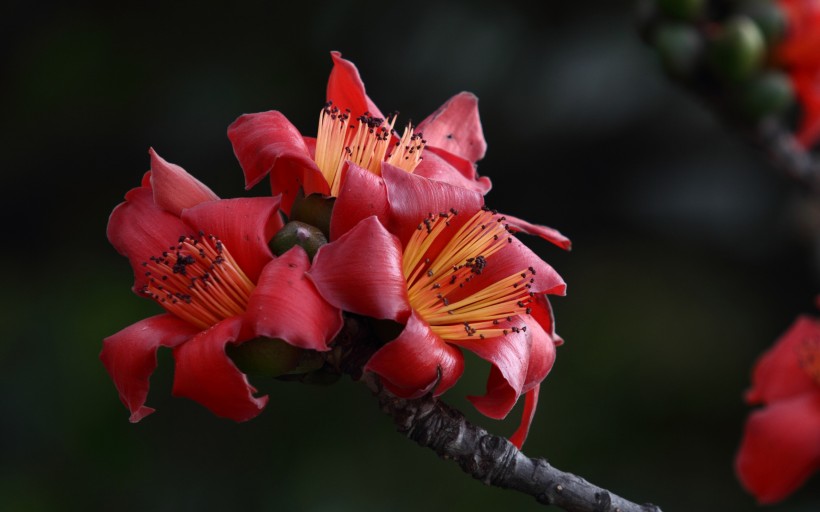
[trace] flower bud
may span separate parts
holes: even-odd
[[[706,0],[658,0],[660,7],[665,14],[683,20],[693,20],[700,17],[704,10],[706,4]]]
[[[304,374],[320,368],[324,362],[322,355],[316,351],[297,348],[281,340],[259,337],[238,345],[228,344],[226,348],[227,353],[241,371],[245,373],[269,377],[276,377],[288,374]]]
[[[719,35],[712,41],[709,50],[710,61],[717,75],[730,82],[739,83],[749,79],[761,66],[766,48],[763,35],[755,22],[745,16],[736,16],[727,21]]]
[[[738,13],[747,16],[755,22],[762,33],[768,45],[772,45],[781,39],[786,30],[787,20],[784,11],[779,7],[777,3],[771,0],[749,0],[741,3],[738,7]]]
[[[757,76],[744,85],[739,95],[739,105],[741,113],[747,117],[756,120],[783,112],[793,102],[794,92],[790,81],[785,74],[775,71],[770,71]]]
[[[320,247],[328,242],[324,233],[316,227],[299,221],[291,221],[286,224],[273,238],[268,245],[275,254],[280,256],[296,245],[301,246],[306,252],[311,261]]]
[[[312,194],[306,197],[300,189],[292,207],[290,216],[290,220],[297,220],[316,227],[322,231],[326,237],[329,237],[330,229],[330,219],[335,200],[333,197],[325,197],[320,194]]]
[[[680,23],[665,23],[658,27],[655,37],[655,43],[663,66],[667,73],[676,78],[686,78],[692,76],[700,61],[703,51],[703,42],[697,30],[688,24]]]

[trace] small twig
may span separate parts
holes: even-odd
[[[396,397],[383,388],[375,374],[366,374],[363,379],[378,398],[381,408],[394,419],[398,431],[422,446],[430,448],[443,459],[453,460],[468,474],[488,485],[518,491],[532,496],[539,502],[546,505],[554,505],[570,512],[661,512],[660,508],[651,504],[639,505],[622,498],[579,477],[551,466],[546,460],[530,458],[520,451],[506,438],[488,433],[485,429],[472,424],[458,411],[429,395],[416,399],[409,400]],[[360,379],[362,365],[379,345],[366,323],[354,318],[348,318],[346,327],[336,341],[337,347],[342,355],[337,362],[337,368]]]

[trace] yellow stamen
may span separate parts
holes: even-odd
[[[169,250],[143,263],[147,282],[140,291],[152,298],[170,312],[202,329],[208,328],[222,320],[243,313],[246,309],[249,297],[255,286],[242,270],[221,241],[212,235],[206,236],[201,231],[199,237],[181,236],[176,246],[170,246]]]
[[[396,119],[396,114],[386,120],[373,117],[367,113],[355,120],[356,124],[351,124],[350,110],[343,112],[329,103],[320,112],[319,124],[316,142],[315,161],[330,187],[331,196],[337,196],[341,185],[341,175],[345,163],[349,161],[380,176],[382,163],[386,162],[412,173],[422,158],[421,154],[426,143],[420,134],[414,134],[410,124],[406,127],[402,136],[394,145],[393,151],[388,155]]]
[[[431,327],[434,332],[445,339],[459,340],[474,337],[487,338],[527,329],[512,325],[514,317],[530,313],[532,275],[535,271],[530,267],[493,282],[482,282],[486,277],[481,275],[488,264],[488,258],[512,242],[505,219],[488,210],[479,211],[445,241],[444,237],[456,210],[435,215],[430,215],[418,226],[405,247],[403,257],[403,272],[408,288],[408,296],[412,307]],[[464,287],[475,280],[470,289],[479,288],[465,296]]]

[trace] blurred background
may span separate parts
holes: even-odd
[[[0,20],[3,197],[4,239],[16,247],[1,254],[6,291],[0,309],[4,333],[0,342],[0,502],[2,510],[293,510],[298,511],[543,510],[532,498],[485,486],[396,433],[364,386],[346,379],[326,388],[274,381],[254,381],[271,399],[261,416],[241,425],[215,417],[196,403],[170,396],[174,361],[163,351],[148,401],[158,412],[133,426],[98,358],[102,338],[159,310],[153,303],[132,295],[130,267],[109,245],[104,233],[109,212],[149,169],[148,147],[191,172],[223,197],[268,194],[265,184],[246,192],[225,128],[241,113],[280,109],[304,134],[313,135],[335,49],[357,64],[370,95],[383,111],[400,110],[400,123],[420,120],[462,89],[477,93],[489,152],[478,168],[495,183],[486,201],[494,208],[558,228],[574,240],[569,254],[531,237],[528,241],[569,283],[569,295],[553,301],[564,345],[546,382],[526,451],[634,501],[658,503],[666,511],[757,509],[735,480],[732,463],[748,408],[741,402],[753,361],[802,312],[811,312],[818,278],[806,197],[692,97],[665,80],[654,55],[636,36],[631,1],[508,3],[449,0],[403,4],[327,1],[290,3],[158,5],[132,9],[116,3],[71,8],[11,1]],[[510,435],[520,415],[518,407],[504,423],[487,420],[471,410],[463,395],[482,392],[487,367],[470,358],[464,380],[444,397],[493,432]],[[818,477],[773,511],[808,511],[820,508]]]

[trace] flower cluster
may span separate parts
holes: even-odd
[[[719,2],[715,0],[657,0],[657,8],[645,15],[644,35],[655,47],[668,74],[717,106],[722,113],[727,113],[743,123],[755,123],[764,119],[774,120],[788,129],[803,148],[810,148],[820,141],[820,0],[750,0],[742,2]],[[795,122],[794,110],[798,111]]]
[[[736,460],[736,470],[742,485],[762,503],[773,503],[783,499],[793,492],[820,468],[820,319],[804,316],[797,319],[787,332],[758,361],[753,371],[751,388],[745,397],[750,404],[761,404],[765,406],[750,415]]]
[[[564,294],[566,285],[557,273],[514,236],[519,231],[535,234],[567,249],[570,241],[555,230],[491,210],[483,202],[491,182],[475,170],[486,149],[475,96],[460,92],[417,126],[396,130],[397,115],[384,116],[368,96],[355,66],[334,51],[326,103],[321,109],[316,137],[305,137],[278,111],[242,115],[227,130],[249,188],[269,175],[271,197],[222,199],[179,167],[168,163],[151,151],[151,171],[112,213],[108,229],[109,240],[131,263],[135,276],[134,291],[158,303],[167,312],[138,322],[105,340],[101,357],[135,422],[154,410],[145,406],[149,377],[155,368],[158,347],[172,347],[176,365],[173,394],[193,398],[218,415],[241,421],[255,417],[266,404],[230,355],[251,343],[275,343],[290,350],[278,374],[315,371],[316,365],[300,366],[299,361],[333,353],[346,314],[358,315],[374,325],[392,325],[364,366],[393,394],[406,398],[443,394],[461,377],[465,365],[462,350],[470,351],[491,364],[485,395],[469,398],[479,411],[492,418],[505,418],[521,396],[526,397],[521,425],[510,439],[521,447],[535,411],[540,385],[551,369],[559,343],[547,294]],[[319,223],[299,206],[310,200],[316,200],[329,214]]]

